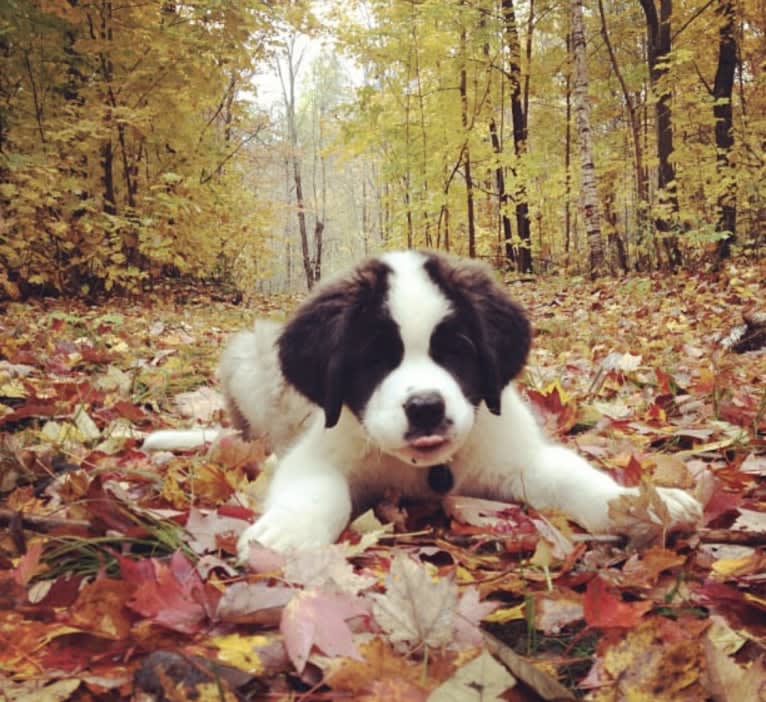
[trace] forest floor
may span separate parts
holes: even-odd
[[[282,317],[297,303],[293,297],[255,298],[237,306],[220,300],[214,289],[161,287],[137,299],[93,305],[61,299],[4,304],[0,321],[0,692],[6,700],[351,700],[396,702],[559,699],[748,702],[766,698],[766,349],[736,355],[720,343],[750,310],[763,307],[766,264],[733,264],[724,273],[640,276],[600,281],[547,279],[510,283],[511,293],[527,307],[536,329],[534,349],[520,384],[540,411],[548,431],[627,484],[645,483],[640,499],[615,509],[629,540],[590,538],[558,514],[537,514],[519,505],[452,499],[445,505],[382,503],[377,516],[395,521],[393,528],[368,513],[344,533],[339,544],[286,557],[255,548],[246,566],[235,563],[234,545],[263,489],[264,447],[228,437],[211,447],[177,454],[145,455],[139,439],[153,429],[221,419],[220,398],[213,392],[215,363],[227,333],[249,325],[256,315]],[[704,523],[691,533],[670,534],[647,518],[653,485],[675,485],[694,491],[706,505]]]

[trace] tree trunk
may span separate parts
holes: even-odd
[[[502,231],[502,239],[505,258],[510,263],[515,263],[516,258],[513,246],[511,221],[508,215],[509,196],[506,190],[505,182],[504,167],[499,163],[495,169],[495,182],[498,199],[498,206]],[[500,142],[497,126],[495,120],[491,119],[489,125],[490,138],[494,153],[499,156],[502,152],[502,146]]]
[[[582,0],[570,0],[572,36],[572,47],[574,62],[574,89],[573,98],[577,131],[580,148],[581,170],[581,200],[589,249],[589,272],[592,278],[605,273],[605,262],[600,224],[595,168],[592,153],[588,99],[588,82]]]
[[[502,0],[503,21],[506,46],[510,56],[509,72],[511,112],[515,154],[519,160],[526,151],[527,121],[522,99],[522,91],[520,57],[520,44],[516,22],[513,0]],[[526,189],[523,184],[516,188],[515,199],[516,203],[515,210],[518,236],[520,241],[517,263],[518,271],[528,274],[532,269],[531,233]]]
[[[303,187],[296,120],[295,101],[295,84],[296,76],[303,58],[303,52],[296,58],[294,54],[295,43],[294,38],[287,43],[285,53],[287,61],[286,69],[287,73],[287,84],[280,63],[277,59],[277,70],[281,85],[286,115],[288,139],[291,150],[290,158],[295,191],[296,208],[304,273],[305,273],[307,288],[311,291],[316,281],[314,275],[315,269],[310,250],[306,223],[305,202]]]
[[[639,0],[645,14],[647,25],[647,54],[650,82],[656,101],[655,111],[658,166],[658,186],[660,202],[670,213],[664,213],[654,219],[656,231],[661,238],[668,260],[669,267],[675,270],[681,263],[681,254],[675,230],[675,221],[679,208],[675,182],[675,171],[670,159],[673,149],[671,98],[670,90],[661,84],[661,79],[667,74],[671,48],[671,28],[672,0],[660,0],[659,15],[654,0]]]
[[[114,157],[112,144],[111,140],[107,140],[102,144],[100,149],[102,173],[103,197],[102,209],[107,214],[112,215],[116,215],[117,211],[115,192],[113,164],[114,166]]]
[[[609,56],[613,71],[618,80],[627,110],[633,152],[635,185],[638,204],[636,216],[637,234],[636,241],[638,269],[642,270],[648,267],[646,244],[642,241],[647,229],[647,215],[649,203],[649,187],[646,170],[643,161],[643,150],[640,118],[636,101],[630,91],[618,63],[608,30],[604,8],[602,0],[598,0],[598,7],[601,20],[601,31]],[[626,262],[624,246],[620,239],[617,252],[618,261]]]
[[[716,150],[720,192],[717,203],[719,212],[716,231],[728,236],[718,242],[716,255],[719,262],[730,256],[732,243],[736,240],[736,183],[732,160],[734,141],[732,107],[732,94],[737,58],[737,47],[735,31],[735,16],[736,8],[734,0],[719,0],[718,9],[721,21],[719,32],[719,59],[713,88]]]
[[[466,188],[467,224],[468,244],[468,257],[476,258],[476,237],[474,207],[474,199],[470,149],[468,143],[469,131],[467,88],[466,51],[466,30],[462,27],[460,36],[461,46],[462,63],[460,71],[459,90],[461,101],[461,114],[465,143],[463,151],[463,163]]]
[[[572,146],[572,83],[571,68],[568,68],[566,75],[566,90],[565,97],[566,105],[565,146],[564,157],[565,179],[565,197],[564,208],[565,230],[565,240],[564,245],[567,270],[570,265],[570,258],[572,223],[571,209],[572,193],[572,175],[571,168]],[[571,32],[566,36],[567,55],[571,66]]]

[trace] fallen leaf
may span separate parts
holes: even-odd
[[[185,526],[186,531],[193,537],[189,541],[189,545],[196,553],[201,554],[220,550],[222,539],[238,537],[249,524],[247,520],[220,515],[216,510],[203,510],[196,507],[191,507]]]
[[[584,610],[581,596],[573,592],[563,593],[540,593],[535,599],[535,627],[547,634],[558,635],[568,625],[583,619],[584,615]]]
[[[347,692],[356,700],[362,693],[369,691],[372,682],[394,679],[416,685],[423,679],[423,671],[422,667],[396,653],[389,643],[377,636],[359,646],[360,659],[336,659],[329,661],[325,676],[325,682],[334,690],[341,690]]]
[[[454,642],[458,648],[479,647],[483,640],[482,632],[479,627],[481,621],[486,619],[500,604],[496,602],[480,602],[478,589],[469,586],[463,592],[458,604],[455,620],[454,635]]]
[[[448,579],[432,579],[425,567],[408,556],[399,553],[393,560],[386,582],[386,594],[373,594],[373,613],[377,622],[387,634],[391,642],[413,648],[418,646],[439,647],[450,642],[452,638],[458,601],[456,584]]]
[[[354,595],[376,583],[378,579],[369,575],[360,575],[355,572],[353,567],[347,559],[345,546],[333,544],[311,549],[300,550],[289,556],[283,570],[283,574],[286,581],[303,586],[310,589],[322,589],[328,591],[338,591]]]
[[[636,494],[623,495],[610,501],[608,508],[609,520],[614,530],[628,537],[631,544],[637,548],[643,548],[653,543],[663,542],[665,535],[672,525],[672,519],[668,509],[656,488],[647,482],[642,482]]]
[[[685,636],[680,624],[670,623],[675,629],[676,635],[668,642],[663,637],[663,626],[658,618],[644,620],[635,628],[627,632],[625,638],[609,648],[604,655],[604,671],[610,676],[613,687],[613,694],[602,699],[623,700],[634,700],[638,702],[697,702],[706,698],[701,683],[702,644],[699,635]]]
[[[596,576],[588,584],[583,601],[584,617],[587,625],[596,628],[634,628],[645,613],[653,607],[652,601],[625,602],[619,597],[610,591],[606,582],[600,576]]]
[[[399,678],[389,678],[382,680],[377,680],[372,682],[369,693],[359,698],[359,702],[426,702],[426,692],[419,687],[411,683]]]
[[[82,681],[78,678],[72,677],[51,682],[27,681],[20,683],[14,683],[4,679],[0,679],[0,695],[5,702],[64,702],[70,699],[73,694],[80,686]]]
[[[646,588],[653,586],[658,580],[662,572],[685,563],[686,559],[684,556],[659,546],[655,546],[644,551],[632,554],[623,566],[621,573],[620,584],[624,586]]]
[[[488,650],[505,665],[514,677],[525,684],[545,700],[567,701],[576,699],[573,694],[547,672],[513,651],[509,646],[485,631],[484,637]]]
[[[225,406],[223,397],[220,393],[208,386],[202,386],[193,391],[180,393],[173,398],[181,416],[203,423],[209,423],[219,414],[223,411]]]
[[[285,608],[280,626],[288,654],[297,671],[302,672],[308,659],[311,649],[315,646],[328,656],[342,656],[359,659],[359,655],[352,639],[352,633],[347,623],[348,619],[367,614],[367,609],[360,600],[341,593],[329,593],[316,590],[303,590],[293,597]]]
[[[715,702],[761,702],[766,699],[766,669],[762,659],[755,660],[747,667],[740,666],[714,643],[709,636],[705,636],[703,645],[708,675],[707,687]]]
[[[229,635],[212,637],[208,642],[218,650],[217,659],[221,662],[235,667],[257,676],[272,675],[287,668],[289,663],[284,647],[279,639],[272,635],[254,635],[248,636],[235,633]]]
[[[457,670],[450,679],[441,685],[428,696],[428,702],[490,702],[502,700],[501,695],[516,684],[515,678],[491,655],[484,649],[480,655]]]
[[[191,634],[198,632],[203,623],[216,609],[220,595],[219,591],[207,586],[182,553],[176,551],[167,563],[157,559],[149,559],[136,565],[127,557],[120,557],[120,565],[123,579],[136,586],[133,596],[127,603],[128,607],[162,626],[182,633]]]
[[[287,587],[276,585],[269,586],[264,583],[235,582],[225,589],[218,603],[216,614],[218,620],[231,623],[264,624],[271,624],[275,625],[281,620],[281,610],[297,592]]]

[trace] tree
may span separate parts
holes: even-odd
[[[663,79],[667,76],[672,46],[671,33],[672,0],[659,0],[659,13],[654,0],[639,0],[645,15],[647,31],[647,59],[650,83],[655,101],[655,125],[658,166],[658,187],[660,199],[660,213],[655,219],[655,227],[665,250],[669,267],[674,270],[681,265],[682,259],[677,237],[675,220],[679,209],[675,169],[671,161],[673,150],[673,138],[671,96],[671,87]]]
[[[734,0],[719,0],[717,11],[720,19],[718,64],[713,89],[715,128],[716,160],[720,180],[717,204],[719,212],[715,230],[722,236],[717,245],[717,256],[719,260],[729,258],[731,251],[731,245],[736,239],[736,176],[733,168],[732,157],[734,142],[732,95],[737,58],[737,45],[735,31],[736,7]]]
[[[517,160],[521,158],[526,151],[527,133],[527,115],[522,98],[522,86],[520,61],[521,51],[513,0],[502,0],[503,28],[509,60],[507,75],[510,86],[510,98],[514,149]],[[522,180],[515,194],[516,204],[515,208],[517,231],[520,243],[517,265],[519,272],[530,273],[532,269],[531,232],[529,217],[529,207],[525,188]]]
[[[194,5],[125,3],[102,0],[90,3],[11,3],[0,10],[0,31],[6,48],[0,55],[0,81],[3,165],[0,169],[0,201],[5,225],[0,236],[0,271],[27,292],[40,291],[91,294],[106,290],[136,288],[163,271],[215,274],[223,257],[231,262],[243,251],[255,252],[259,244],[249,229],[266,217],[240,169],[266,123],[262,115],[247,108],[240,89],[262,50],[261,38],[271,23],[254,2],[228,6],[206,0]]]
[[[645,241],[645,237],[648,232],[649,187],[648,176],[644,161],[643,150],[643,137],[639,105],[636,99],[629,88],[617,58],[607,25],[607,21],[603,0],[598,0],[598,6],[601,23],[601,32],[609,57],[611,66],[619,83],[627,114],[633,151],[634,176],[637,199],[637,228],[638,232],[637,243],[638,253],[637,258],[639,270],[648,268],[648,258]],[[622,269],[626,268],[623,262]]]
[[[295,206],[299,229],[302,259],[307,287],[310,291],[318,280],[317,273],[321,271],[322,237],[324,226],[317,217],[314,234],[313,253],[309,242],[306,219],[306,206],[303,189],[302,162],[296,120],[296,80],[302,64],[305,50],[297,47],[297,33],[291,33],[284,45],[284,61],[277,59],[276,67],[281,85],[290,153],[289,160],[294,184]]]
[[[573,99],[578,141],[580,149],[581,203],[590,255],[589,260],[589,273],[593,278],[605,272],[605,260],[602,242],[595,169],[592,150],[588,100],[588,83],[585,36],[582,6],[582,0],[570,0],[572,51],[574,66],[574,82]]]

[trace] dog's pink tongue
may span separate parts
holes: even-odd
[[[445,437],[438,435],[429,435],[420,437],[411,442],[411,445],[416,448],[422,449],[427,448],[432,448],[441,445],[446,441]]]

